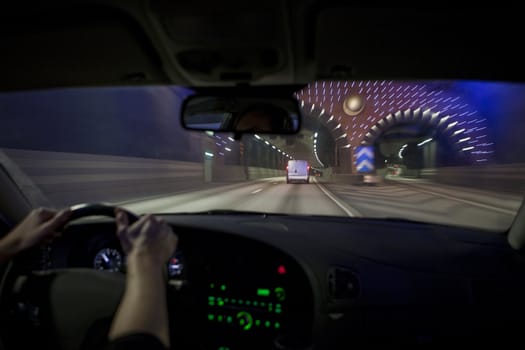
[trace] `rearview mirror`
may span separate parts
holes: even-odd
[[[229,132],[239,135],[246,133],[269,134],[293,134],[298,132],[300,128],[300,114],[297,100],[290,95],[290,97],[246,96],[229,96],[205,94],[206,95],[195,95],[188,98],[183,105],[182,118],[182,123],[185,128],[192,130],[223,132]]]

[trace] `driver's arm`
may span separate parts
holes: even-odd
[[[177,242],[177,237],[166,223],[150,215],[144,216],[132,225],[128,226],[127,213],[117,209],[116,219],[117,223],[117,234],[124,250],[128,254],[127,263],[126,285],[123,297],[113,321],[109,335],[113,346],[132,343],[133,338],[141,340],[149,335],[157,338],[164,347],[169,348],[170,344],[164,266],[175,250]]]

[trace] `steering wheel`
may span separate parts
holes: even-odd
[[[117,308],[124,290],[125,278],[124,274],[115,274],[89,269],[60,269],[45,271],[22,272],[19,267],[20,257],[15,257],[10,262],[1,280],[0,293],[0,350],[3,342],[5,349],[18,348],[42,348],[46,346],[59,349],[102,348],[107,337],[111,319]],[[68,222],[87,216],[102,216],[115,217],[115,207],[102,204],[84,204],[71,207],[71,213]],[[128,212],[129,222],[139,220],[135,214]]]

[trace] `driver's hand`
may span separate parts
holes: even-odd
[[[71,213],[69,209],[65,209],[58,212],[54,210],[46,208],[40,208],[31,211],[29,215],[1,240],[0,249],[0,258],[6,259],[12,257],[22,251],[42,242],[53,238],[59,234],[57,230],[66,223]]]
[[[116,211],[117,235],[120,240],[124,252],[128,255],[128,259],[137,257],[141,260],[147,259],[155,264],[164,265],[172,255],[176,249],[178,238],[167,223],[160,219],[152,215],[146,215],[142,217],[136,222],[129,226],[128,216],[124,210],[117,208]]]

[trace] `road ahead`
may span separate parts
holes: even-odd
[[[378,218],[398,218],[453,225],[477,227],[488,230],[505,231],[511,224],[525,193],[507,194],[443,185],[424,180],[392,177],[372,187],[329,183],[321,185],[316,183],[304,184],[286,184],[284,177],[268,178],[261,180],[231,184],[209,183],[203,184],[203,165],[192,162],[104,155],[22,150],[0,148],[0,162],[9,172],[34,206],[53,206],[58,208],[80,203],[107,202],[124,206],[138,213],[197,212],[218,209],[290,214],[369,217]],[[502,185],[508,187],[506,175],[511,185],[522,174],[503,167],[499,178]],[[323,181],[324,177],[312,179]]]
[[[192,192],[128,203],[123,204],[127,208],[138,213],[147,212],[158,213],[203,211],[217,209],[227,209],[245,211],[257,211],[288,214],[350,216],[354,215],[335,198],[331,198],[318,186],[314,184],[286,184],[285,179],[281,177],[276,177],[248,183],[226,186],[214,189]]]
[[[514,216],[519,207],[521,198],[517,196],[511,196],[480,191],[415,181],[390,181],[370,187],[335,184],[286,184],[284,178],[280,177],[204,190],[172,195],[167,197],[159,197],[130,202],[122,203],[126,208],[139,213],[195,212],[217,209],[226,209],[291,214],[378,217],[403,218],[412,220],[483,228],[489,230],[501,231],[507,229],[511,224]]]

